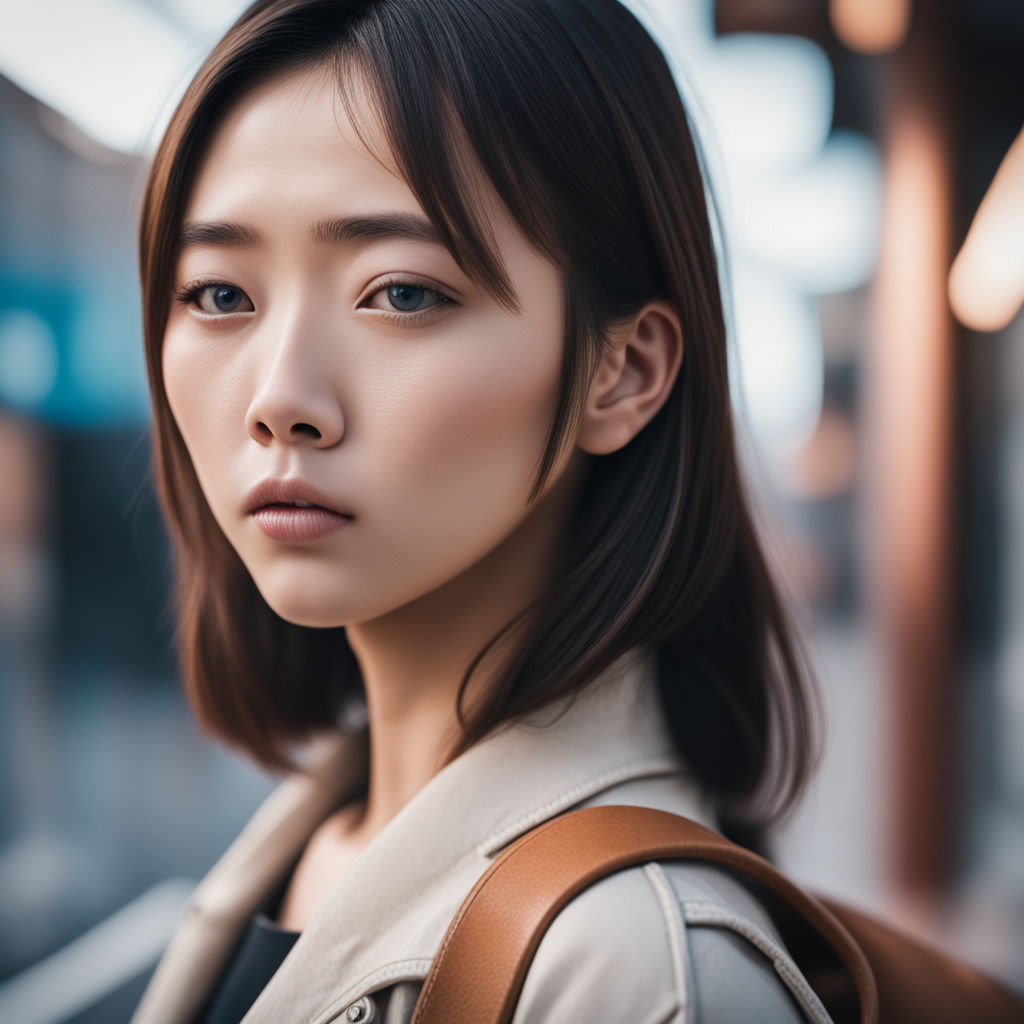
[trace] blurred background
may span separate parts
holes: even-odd
[[[778,863],[803,883],[891,918],[1016,985],[1024,988],[1024,316],[1024,3],[1007,0],[637,0],[632,4],[669,53],[703,138],[719,198],[732,282],[734,403],[746,427],[747,459],[772,554],[807,627],[828,714],[827,756],[807,798],[775,842]],[[168,549],[149,484],[149,439],[133,234],[147,159],[171,108],[204,54],[244,5],[231,0],[0,0],[0,760],[0,1021],[104,1020],[100,999],[158,955],[187,893],[277,781],[198,735],[179,689],[171,646]]]

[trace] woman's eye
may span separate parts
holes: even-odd
[[[371,305],[375,308],[406,313],[418,313],[445,304],[449,304],[453,301],[438,291],[427,287],[398,281],[383,288],[371,296]],[[380,305],[372,302],[379,297],[384,304]]]
[[[202,312],[211,315],[253,311],[254,307],[250,298],[238,287],[226,284],[213,284],[200,287],[193,294],[193,300]]]

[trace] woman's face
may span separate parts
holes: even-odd
[[[274,80],[241,100],[213,137],[187,206],[173,305],[164,340],[162,361],[167,397],[213,515],[271,607],[287,620],[309,626],[337,626],[371,619],[427,594],[475,565],[533,515],[543,514],[544,502],[527,507],[527,498],[553,417],[562,357],[563,295],[557,269],[527,243],[493,193],[487,202],[496,242],[521,303],[518,312],[509,312],[466,275],[433,233],[414,195],[393,166],[384,166],[360,141],[328,74],[314,68]],[[388,153],[379,129],[367,139],[374,153]],[[267,480],[289,485],[252,496],[253,489]],[[293,505],[303,500],[346,515]]]

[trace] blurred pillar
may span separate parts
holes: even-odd
[[[946,297],[946,279],[951,260],[953,201],[949,46],[942,0],[916,4],[907,40],[885,63],[880,104],[884,175],[883,235],[873,298],[873,325],[867,355],[865,401],[865,509],[868,613],[875,636],[881,642],[892,712],[885,751],[892,781],[886,809],[893,883],[920,896],[943,892],[954,868],[958,793],[955,675],[957,649],[954,608],[954,332]]]
[[[0,408],[0,752],[3,773],[0,785],[0,839],[7,843],[45,829],[54,807],[53,790],[56,760],[53,742],[52,710],[48,706],[49,695],[46,645],[52,594],[49,562],[48,469],[49,460],[45,436],[37,427]],[[6,877],[0,877],[0,891],[10,894]]]

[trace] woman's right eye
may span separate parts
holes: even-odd
[[[244,291],[236,286],[220,282],[199,284],[186,288],[177,296],[183,303],[193,305],[205,315],[216,316],[240,312],[254,312],[254,305]]]

